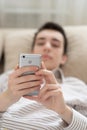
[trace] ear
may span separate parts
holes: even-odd
[[[67,59],[67,55],[63,55],[61,61],[61,65],[64,65],[66,63]]]

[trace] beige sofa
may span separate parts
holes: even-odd
[[[37,29],[4,29],[0,29],[0,73],[2,73],[8,70],[13,69],[18,62],[20,52],[21,53],[30,53],[30,49],[32,41],[33,36],[36,30]],[[68,48],[68,60],[63,69],[65,76],[75,76],[79,78],[87,83],[87,26],[67,26],[69,27],[64,27],[67,34],[68,40],[69,41]]]

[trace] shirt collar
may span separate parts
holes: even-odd
[[[59,83],[63,83],[65,79],[63,72],[61,69],[54,69],[53,72],[56,78]]]

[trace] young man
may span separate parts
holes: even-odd
[[[32,46],[32,53],[37,54],[41,54],[42,56],[42,65],[41,69],[38,70],[38,68],[34,66],[30,67],[24,67],[20,68],[17,66],[16,68],[11,74],[7,73],[1,76],[0,81],[0,91],[2,91],[0,97],[0,110],[1,111],[0,116],[0,128],[5,129],[3,128],[14,130],[35,130],[87,130],[87,117],[86,119],[87,111],[87,107],[86,103],[87,97],[86,98],[87,91],[86,93],[87,86],[81,81],[77,79],[69,77],[65,78],[64,77],[61,70],[60,69],[62,65],[64,65],[67,59],[67,39],[64,31],[61,26],[58,25],[54,23],[49,22],[49,23],[44,24],[38,31],[35,35]],[[23,96],[31,92],[36,91],[34,90],[39,90],[39,94],[35,96]],[[20,76],[24,73],[28,71],[33,71],[31,70],[35,71],[35,75],[30,75]],[[41,84],[42,84],[45,79],[45,83],[43,87],[41,89]],[[3,84],[4,82],[8,83],[4,86]],[[56,68],[58,68],[58,72],[57,70],[55,71]],[[83,93],[78,93],[81,91]]]

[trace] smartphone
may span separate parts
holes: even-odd
[[[20,53],[19,63],[19,67],[33,66],[37,66],[38,68],[38,70],[41,66],[41,55],[39,54],[28,54],[22,53],[21,55]],[[27,72],[22,74],[21,76],[26,75],[32,75],[36,73],[33,71],[29,71]],[[38,93],[38,91],[34,91],[34,92],[27,94],[28,96],[37,95]]]

